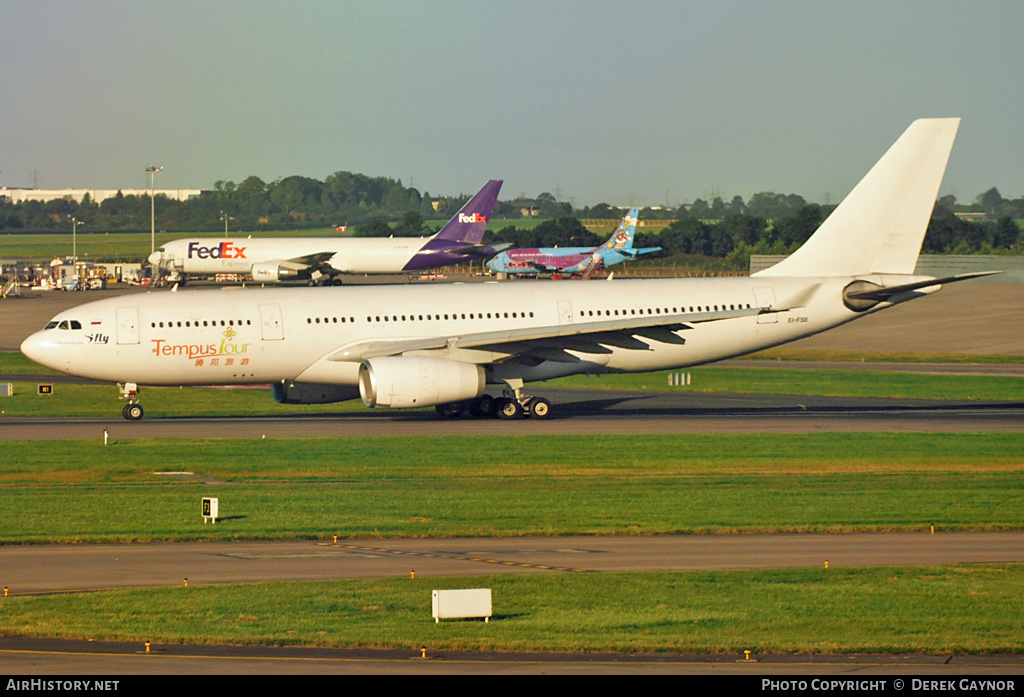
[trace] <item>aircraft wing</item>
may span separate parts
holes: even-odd
[[[532,355],[544,357],[569,350],[591,353],[608,353],[607,346],[614,346],[645,349],[650,345],[643,342],[643,338],[670,343],[683,341],[673,332],[688,329],[694,324],[782,311],[782,308],[756,307],[715,312],[650,315],[627,317],[543,327],[535,327],[396,340],[371,340],[355,342],[339,348],[328,357],[329,361],[360,362],[370,358],[416,352],[474,350],[493,357],[480,362],[491,362],[513,356]]]
[[[650,346],[643,342],[644,338],[665,343],[680,343],[686,341],[674,333],[700,323],[786,311],[803,307],[810,303],[820,287],[820,282],[801,289],[777,305],[708,312],[632,316],[541,327],[530,327],[484,332],[392,340],[387,339],[358,341],[339,347],[328,356],[328,361],[359,362],[370,358],[417,352],[444,352],[449,354],[462,350],[478,352],[474,357],[466,357],[467,362],[489,363],[504,360],[513,356],[534,356],[542,359],[557,360],[556,356],[562,356],[564,360],[577,360],[563,352],[570,350],[588,353],[609,353],[608,345],[645,350]]]
[[[334,257],[337,252],[333,251],[325,251],[300,256],[278,261],[279,264],[299,269],[314,268],[318,268],[325,265]]]
[[[553,266],[540,263],[539,262],[527,261],[526,264],[530,267],[540,272],[549,273],[555,273],[564,272],[566,268]]]

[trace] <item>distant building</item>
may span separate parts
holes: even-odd
[[[87,193],[91,201],[98,204],[109,198],[116,198],[119,192],[125,196],[133,195],[139,197],[147,197],[151,194],[149,189],[52,189],[12,188],[0,187],[0,196],[6,197],[13,203],[20,203],[26,201],[36,201],[45,202],[59,199],[72,200],[81,203]],[[162,195],[169,199],[183,201],[198,197],[202,194],[204,190],[198,189],[156,189],[153,195],[158,196]]]

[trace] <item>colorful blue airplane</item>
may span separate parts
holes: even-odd
[[[598,269],[612,266],[640,255],[660,251],[660,247],[636,249],[633,245],[638,209],[633,207],[623,219],[615,231],[605,243],[597,247],[535,248],[523,248],[503,251],[486,264],[492,271],[514,275],[533,275],[545,273],[588,276]]]

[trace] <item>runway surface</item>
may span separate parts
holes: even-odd
[[[597,573],[802,567],[840,567],[1024,562],[1024,531],[986,532],[940,532],[907,533],[716,535],[666,536],[604,536],[444,539],[378,539],[260,542],[0,546],[0,566],[11,595],[159,586],[199,585],[353,578],[412,578],[429,586],[434,578],[457,575]]]
[[[776,395],[739,395],[680,392],[651,393],[593,390],[539,390],[553,402],[552,417],[546,420],[442,419],[432,410],[354,412],[333,414],[241,417],[146,417],[140,422],[127,422],[120,416],[115,395],[111,395],[111,416],[102,418],[32,418],[0,420],[0,440],[99,439],[105,430],[111,439],[158,438],[260,438],[389,435],[522,435],[601,434],[809,432],[928,431],[963,432],[1024,430],[1024,402],[965,402],[864,398],[842,398]]]

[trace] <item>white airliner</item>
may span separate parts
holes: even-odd
[[[922,119],[914,122],[800,250],[775,266],[746,278],[482,283],[429,286],[379,286],[167,292],[113,298],[65,310],[21,345],[23,353],[38,363],[74,375],[120,383],[126,419],[139,419],[143,412],[137,398],[140,385],[270,384],[274,398],[283,403],[319,403],[361,398],[366,405],[379,408],[436,407],[440,415],[453,416],[467,409],[480,415],[548,417],[552,406],[546,399],[525,394],[524,383],[583,373],[643,372],[703,364],[793,341],[938,290],[942,284],[982,274],[937,278],[912,275],[960,119]],[[486,395],[486,385],[502,386],[501,397]]]
[[[490,257],[508,245],[488,246],[481,243],[502,183],[492,179],[434,236],[421,238],[228,238],[222,239],[198,238],[174,240],[163,245],[147,258],[151,265],[169,273],[172,280],[184,281],[187,277],[221,274],[249,274],[254,281],[276,283],[280,281],[307,280],[329,284],[340,273],[399,273],[434,268],[473,259]]]

